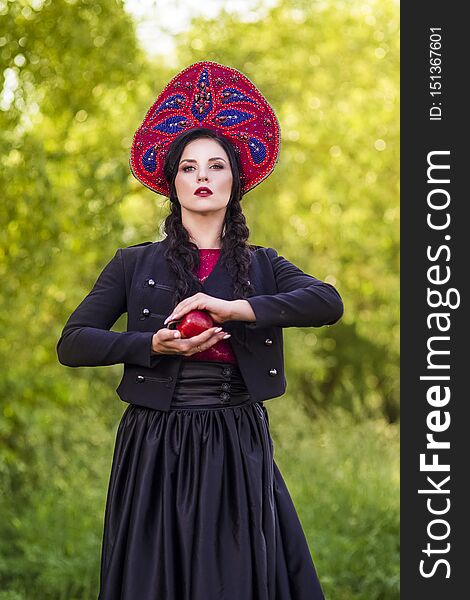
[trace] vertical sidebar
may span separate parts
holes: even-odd
[[[468,312],[468,266],[470,258],[469,199],[466,180],[470,172],[470,155],[467,145],[469,127],[464,103],[468,104],[466,92],[468,75],[467,22],[463,15],[463,5],[431,1],[421,4],[403,3],[401,9],[401,596],[403,600],[457,598],[466,597],[468,569],[467,551],[470,459],[469,394],[467,390],[469,317]]]

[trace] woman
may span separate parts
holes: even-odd
[[[278,158],[279,126],[270,105],[248,79],[238,71],[206,61],[191,65],[169,83],[149,110],[135,136],[131,152],[131,171],[144,185],[170,198],[171,211],[164,223],[165,239],[119,249],[65,326],[57,347],[60,363],[71,366],[92,366],[124,363],[124,375],[117,390],[122,400],[129,404],[119,423],[107,497],[101,561],[100,600],[318,600],[324,597],[294,505],[275,462],[267,412],[262,400],[281,396],[285,390],[282,336],[283,327],[333,325],[343,314],[343,303],[335,288],[307,274],[271,249],[247,244],[249,232],[240,204],[242,196],[270,174]],[[186,338],[173,326],[194,309],[207,312],[215,326]],[[127,332],[109,331],[122,313],[128,312]]]

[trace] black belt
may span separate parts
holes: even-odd
[[[250,396],[238,366],[233,364],[213,361],[200,361],[182,360],[180,371],[178,375],[172,400],[171,407],[193,406],[236,406],[241,404],[250,403]]]

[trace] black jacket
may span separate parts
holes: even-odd
[[[70,316],[57,343],[57,352],[60,363],[72,367],[124,364],[124,374],[116,391],[123,401],[168,412],[182,359],[181,355],[156,355],[151,353],[152,335],[163,326],[163,321],[171,312],[176,279],[164,256],[167,240],[157,242],[149,242],[119,249],[103,270],[89,293]],[[255,295],[246,298],[255,313],[256,322],[225,321],[222,328],[232,334],[230,341],[247,388],[253,400],[259,401],[280,396],[285,392],[286,382],[284,370],[283,327],[317,327],[336,323],[343,315],[343,304],[340,296],[334,287],[305,273],[271,248],[255,246],[250,271],[250,279],[256,291]],[[207,295],[233,301],[231,277],[219,260],[202,286]],[[127,311],[127,332],[109,331],[114,323]]]

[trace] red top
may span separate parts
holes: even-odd
[[[237,360],[230,343],[230,337],[226,340],[221,340],[213,345],[208,349],[194,354],[189,357],[182,357],[185,359],[193,360],[225,362],[237,364]],[[199,249],[200,264],[197,273],[198,279],[202,282],[206,279],[219,259],[221,249]]]

